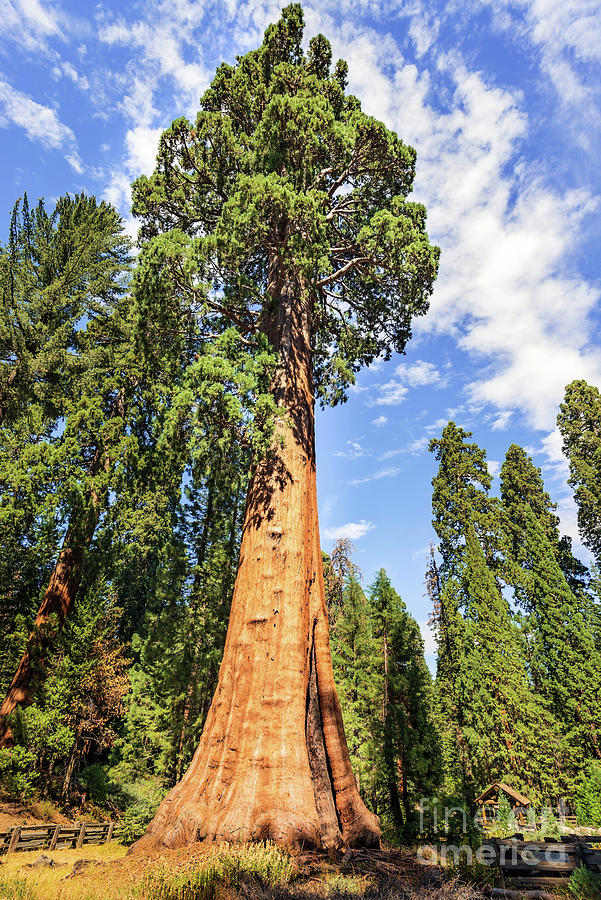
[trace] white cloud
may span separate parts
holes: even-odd
[[[408,447],[408,451],[413,454],[420,454],[426,450],[429,444],[430,438],[426,436],[421,437],[416,439],[410,443]]]
[[[200,58],[200,43],[195,38],[195,31],[202,24],[205,14],[204,4],[190,0],[163,0],[159,3],[143,6],[143,16],[135,21],[128,21],[122,17],[112,19],[101,13],[99,17],[99,39],[110,45],[130,46],[135,50],[136,68],[143,71],[149,94],[153,93],[158,86],[158,79],[168,77],[172,80],[189,114],[197,110],[199,97],[208,84],[208,73]]]
[[[0,0],[0,20],[2,24],[2,29],[0,33],[0,41],[10,45],[13,53],[17,50],[23,50],[30,53],[41,54],[47,57],[55,58],[59,55],[53,51],[49,42],[53,38],[65,39],[64,31],[59,23],[61,15],[57,8],[44,5],[40,0]]]
[[[419,360],[412,364],[402,363],[397,367],[396,374],[399,379],[406,382],[410,387],[431,386],[437,386],[443,384],[445,380],[442,378],[438,369],[433,363]]]
[[[69,127],[61,122],[55,110],[38,103],[25,93],[17,90],[5,81],[0,81],[0,127],[6,127],[10,124],[23,128],[30,141],[40,143],[47,148],[59,150],[64,149],[68,150],[65,158],[75,171],[81,174],[83,168],[76,147],[75,135]]]
[[[354,486],[385,478],[393,477],[400,473],[401,469],[397,467],[385,467],[363,477],[358,478],[348,481],[350,485]]]
[[[333,456],[353,460],[371,455],[371,453],[364,448],[362,446],[358,441],[348,440],[346,449],[342,451],[337,451]]]
[[[397,405],[402,403],[408,393],[408,388],[394,379],[380,386],[382,395],[372,402],[376,405]]]
[[[490,474],[493,478],[497,478],[500,472],[501,466],[500,462],[496,460],[487,460],[487,467]]]
[[[374,401],[376,405],[395,405],[401,403],[405,398],[410,388],[427,386],[442,387],[446,385],[446,379],[442,377],[437,367],[433,363],[422,360],[418,360],[413,364],[402,363],[395,369],[395,378],[379,387],[383,394]]]
[[[428,620],[423,620],[418,622],[424,644],[424,652],[426,656],[437,652],[437,646],[434,632],[428,624]]]
[[[425,430],[430,434],[435,434],[441,432],[445,427],[448,423],[449,419],[445,418],[439,418],[432,423],[426,426]]]
[[[63,76],[67,78],[83,90],[89,90],[89,82],[86,76],[80,75],[73,65],[69,62],[63,60],[54,67],[53,71],[56,76],[59,77]]]
[[[377,419],[372,420],[371,424],[378,428],[382,427],[389,421],[387,416],[381,415],[376,418]]]
[[[340,526],[324,529],[324,537],[330,541],[334,541],[346,538],[352,540],[357,540],[376,527],[371,521],[362,520],[357,523],[350,522]]]
[[[495,418],[491,426],[492,430],[506,430],[510,423],[513,413],[509,410],[502,410]]]
[[[581,69],[582,64],[598,62],[601,58],[601,19],[598,0],[487,0],[495,13],[497,25],[519,39],[529,41],[538,52],[538,59],[541,70],[550,80],[562,101],[581,113],[586,109],[587,115],[591,114],[590,105],[585,101],[591,99],[594,92],[595,82],[587,80]]]
[[[466,388],[473,406],[498,408],[497,428],[504,427],[511,412],[520,411],[534,428],[550,428],[566,383],[578,376],[594,381],[601,380],[601,353],[588,342],[590,313],[600,299],[598,291],[565,266],[579,242],[587,219],[598,207],[597,201],[584,191],[555,192],[541,183],[537,171],[531,171],[518,153],[529,126],[521,95],[489,85],[481,75],[468,71],[458,56],[438,56],[439,65],[454,88],[448,111],[442,113],[428,100],[435,75],[398,62],[393,76],[383,82],[378,59],[363,59],[363,65],[375,66],[376,74],[364,67],[358,79],[351,64],[351,88],[364,92],[362,99],[368,112],[385,111],[386,120],[419,151],[415,195],[428,206],[430,235],[442,246],[441,268],[428,316],[415,322],[415,333],[439,332],[454,335],[460,346],[482,369]],[[405,399],[410,381],[398,376],[382,387],[376,404],[396,404]],[[378,83],[377,99],[367,86]]]

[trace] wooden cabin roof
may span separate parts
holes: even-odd
[[[492,784],[476,799],[475,803],[483,803],[487,800],[497,797],[499,790],[522,806],[527,806],[531,805],[531,801],[522,794],[503,782],[497,781]]]

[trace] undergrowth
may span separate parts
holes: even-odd
[[[589,870],[583,867],[578,867],[572,874],[569,880],[568,889],[570,896],[579,900],[601,900],[601,877],[596,875]]]
[[[133,892],[134,900],[214,900],[217,885],[221,882],[235,889],[244,881],[255,878],[261,885],[272,888],[289,883],[292,876],[293,865],[289,855],[270,842],[247,845],[223,845],[216,852],[193,868],[177,873],[168,870],[149,872]]]

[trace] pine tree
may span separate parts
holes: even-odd
[[[486,563],[484,555],[473,528],[469,526],[466,538],[465,570],[462,574],[461,589],[464,597],[467,638],[470,649],[466,673],[468,697],[465,731],[466,741],[470,750],[471,768],[477,788],[481,789],[494,780],[505,780],[536,792],[539,796],[550,783],[557,786],[559,774],[554,762],[560,755],[560,739],[553,719],[539,698],[532,692],[529,680],[525,645],[507,603]]]
[[[486,465],[486,452],[476,444],[467,441],[471,434],[451,421],[445,427],[440,438],[431,440],[429,448],[439,463],[438,471],[432,482],[433,488],[432,504],[434,516],[433,525],[439,540],[438,549],[442,558],[442,573],[445,578],[454,572],[462,561],[467,527],[471,522],[485,548],[488,563],[494,560],[499,538],[498,506],[494,498],[488,496],[492,480]]]
[[[465,441],[468,435],[450,422],[440,439],[431,445],[441,464],[433,482],[434,526],[440,538],[443,565],[439,574],[433,557],[427,577],[429,591],[434,600],[436,632],[439,652],[436,683],[438,716],[443,736],[443,752],[449,788],[471,803],[477,793],[491,781],[505,777],[512,783],[519,783],[540,795],[552,787],[556,792],[561,778],[562,747],[553,711],[530,684],[528,648],[503,592],[503,577],[507,577],[506,559],[509,545],[520,546],[518,530],[507,533],[505,512],[497,500],[488,496],[490,482],[482,449]],[[548,527],[557,527],[546,498],[539,498],[548,515]],[[512,521],[518,526],[519,516]]]
[[[404,603],[392,586],[385,570],[381,569],[370,587],[370,605],[374,636],[378,644],[380,676],[380,726],[376,732],[376,766],[379,794],[378,811],[387,813],[399,834],[404,828],[407,835],[412,821],[413,810],[422,796],[432,796],[440,781],[440,747],[432,716],[432,680],[424,658],[424,644],[418,624],[408,612]]]
[[[559,519],[555,512],[557,505],[551,501],[549,494],[545,491],[540,469],[535,467],[532,460],[520,446],[513,444],[508,449],[500,472],[502,505],[505,516],[505,526],[510,538],[506,551],[509,564],[514,563],[520,564],[524,560],[523,535],[525,528],[524,514],[525,504],[528,504],[541,526],[551,549],[555,556],[572,590],[577,593],[583,594],[588,584],[588,569],[572,554],[570,538],[560,537],[559,526]]]
[[[524,509],[525,529],[523,535],[525,558],[523,570],[523,605],[532,622],[531,629],[530,664],[534,687],[548,702],[552,711],[560,722],[566,737],[567,749],[572,757],[572,766],[576,769],[582,759],[601,756],[601,713],[599,709],[598,698],[601,688],[601,659],[596,649],[593,635],[588,627],[579,602],[570,589],[539,522],[527,503]]]
[[[578,523],[583,542],[594,554],[597,564],[601,565],[601,394],[597,388],[583,380],[576,380],[567,386],[563,403],[561,404],[557,422],[563,438],[563,449],[570,462],[570,476],[569,483],[573,489],[578,511]]]
[[[342,600],[331,623],[330,638],[335,680],[340,700],[352,767],[359,791],[366,801],[371,802],[374,794],[374,727],[382,694],[383,674],[379,666],[378,643],[373,633],[369,602],[361,586],[358,569],[354,565],[346,576],[342,594]]]
[[[5,721],[19,703],[27,703],[34,667],[43,659],[56,627],[61,627],[71,611],[81,579],[85,552],[92,538],[108,490],[107,473],[122,448],[124,396],[128,385],[122,382],[124,362],[131,348],[125,291],[129,260],[129,244],[122,234],[121,221],[112,207],[83,196],[61,199],[53,216],[47,216],[41,202],[32,217],[25,203],[21,218],[15,207],[8,250],[2,251],[0,284],[6,317],[0,337],[3,355],[3,425],[0,429],[0,481],[3,490],[1,519],[10,521],[11,510],[25,498],[25,512],[20,512],[20,531],[4,538],[14,545],[27,544],[36,525],[56,536],[55,518],[63,531],[62,547],[55,557],[50,571],[30,635],[0,710],[0,745],[10,744],[12,737]],[[16,455],[14,435],[26,440],[27,451]],[[8,593],[14,593],[19,571],[8,582]]]

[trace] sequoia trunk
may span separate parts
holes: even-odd
[[[280,358],[272,392],[289,419],[277,426],[271,453],[256,466],[249,486],[239,562],[225,647],[217,687],[198,748],[185,775],[163,801],[145,836],[134,846],[138,852],[165,847],[174,848],[200,840],[241,841],[269,839],[292,848],[379,845],[380,831],[377,818],[366,809],[358,793],[350,764],[340,709],[333,678],[317,516],[309,299],[298,280],[272,277],[269,285],[275,308],[265,329]]]

